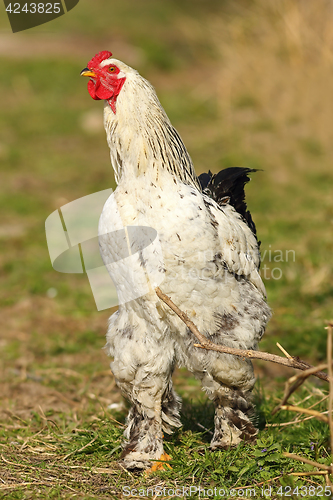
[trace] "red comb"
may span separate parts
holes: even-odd
[[[92,69],[98,65],[104,60],[107,59],[112,56],[112,53],[108,51],[101,51],[92,58],[89,62],[87,66],[90,69]]]

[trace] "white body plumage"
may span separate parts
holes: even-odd
[[[149,266],[156,266],[162,281],[159,287],[183,310],[191,317],[202,333],[218,343],[246,349],[256,349],[270,315],[265,299],[265,289],[258,272],[260,257],[256,238],[242,217],[227,203],[221,206],[202,192],[186,148],[162,108],[152,86],[134,70],[118,60],[111,58],[101,64],[115,64],[126,79],[117,99],[116,114],[105,100],[104,121],[113,166],[118,186],[103,208],[99,227],[101,253],[105,263],[119,259],[119,250],[112,237],[112,232],[127,226],[148,226],[157,230],[162,258],[153,254],[153,246],[143,249],[132,262],[130,273],[120,261],[116,270],[109,270],[120,293],[126,296],[126,289],[133,290],[144,285],[137,280],[145,279],[144,269],[149,272]],[[172,389],[171,376],[176,363],[187,366],[202,382],[203,387],[216,404],[215,431],[211,445],[213,449],[238,443],[246,435],[255,435],[247,415],[249,409],[248,396],[255,382],[251,362],[236,357],[193,348],[193,336],[179,318],[158,299],[151,284],[146,294],[119,306],[118,311],[111,317],[107,337],[107,350],[114,358],[111,368],[122,391],[133,403],[125,435],[127,440],[123,456],[128,467],[146,467],[150,459],[159,458],[163,452],[162,431],[170,432],[170,426],[179,426],[178,413],[179,401]]]

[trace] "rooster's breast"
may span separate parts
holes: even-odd
[[[159,187],[154,185],[149,187],[136,184],[135,188],[120,184],[105,205],[100,222],[100,233],[110,233],[129,226],[147,226],[156,230],[161,251],[161,260],[157,259],[147,247],[144,251],[141,261],[134,265],[131,276],[134,281],[128,287],[135,286],[135,275],[139,280],[143,260],[150,273],[154,275],[153,266],[163,271],[161,286],[166,293],[170,294],[179,306],[186,308],[190,305],[201,309],[204,303],[213,309],[215,300],[217,309],[221,301],[221,281],[227,271],[221,257],[220,241],[217,235],[218,229],[218,222],[211,219],[205,205],[205,197],[194,187],[180,183],[176,184],[172,182],[170,186]],[[119,261],[119,248],[114,243],[114,238],[108,237],[101,244],[101,250],[104,262],[109,254]],[[112,277],[117,287],[126,285],[124,281],[126,263],[121,267],[119,263],[117,275]],[[222,294],[232,295],[237,293],[237,286],[232,286],[228,283]]]

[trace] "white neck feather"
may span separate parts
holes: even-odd
[[[162,174],[170,172],[170,178],[179,179],[184,183],[193,185],[200,189],[198,180],[195,173],[191,159],[182,140],[170,122],[156,95],[155,91],[151,84],[128,66],[131,72],[126,72],[126,80],[117,99],[115,115],[105,100],[104,117],[104,124],[110,149],[111,162],[115,172],[116,183],[119,183],[121,179],[128,176],[135,177],[142,175],[146,175],[155,182],[159,184]]]

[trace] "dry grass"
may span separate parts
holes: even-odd
[[[333,397],[333,376],[332,353],[332,342],[333,322],[330,322],[327,327],[327,365],[318,366],[317,370],[325,368],[328,369],[329,383],[329,394],[309,407],[305,408],[300,405],[305,401],[300,402],[297,406],[286,404],[291,396],[304,382],[313,372],[313,369],[306,372],[300,373],[290,378],[286,383],[284,396],[280,404],[273,410],[272,414],[279,410],[291,411],[298,413],[297,418],[287,424],[296,425],[304,421],[303,414],[311,416],[306,418],[315,418],[320,421],[325,423],[329,426],[330,437],[331,464],[327,465],[293,453],[283,453],[286,457],[306,464],[316,468],[306,472],[292,472],[291,475],[296,476],[314,476],[323,475],[325,478],[326,485],[330,487],[331,492],[333,495],[333,486],[331,481],[333,473],[333,421],[332,417]],[[325,400],[328,400],[328,408],[327,412],[321,412],[313,409],[313,407]],[[311,396],[304,399],[309,400]]]
[[[333,96],[331,90],[333,51],[333,12],[332,3],[327,0],[321,0],[314,2],[298,0],[269,0],[253,2],[249,8],[239,7],[239,15],[230,19],[216,18],[211,21],[210,34],[222,60],[217,76],[217,88],[220,113],[232,125],[261,125],[255,121],[261,119],[264,132],[266,119],[268,130],[270,125],[276,127],[281,134],[281,142],[270,142],[269,138],[259,143],[248,144],[249,148],[266,147],[269,158],[271,152],[281,154],[291,147],[290,140],[301,139],[306,140],[311,138],[313,142],[313,154],[320,154],[321,150],[332,151],[331,131]],[[235,114],[235,103],[240,109]],[[318,145],[316,150],[315,145],[316,140]]]

